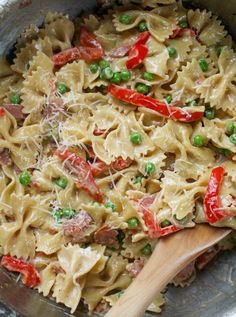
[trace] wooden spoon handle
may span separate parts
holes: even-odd
[[[193,252],[186,252],[186,247],[188,243],[184,238],[186,238],[185,233],[180,232],[171,237],[163,238],[158,242],[152,255],[145,266],[116,304],[110,310],[104,317],[121,317],[125,316],[134,317],[139,317],[143,316],[146,309],[153,300],[176,275],[187,265],[198,256],[204,252],[207,248],[213,244],[212,242],[203,246],[195,248]],[[216,239],[215,244],[222,238],[221,236],[218,240]],[[175,244],[175,248],[172,248],[173,244]]]

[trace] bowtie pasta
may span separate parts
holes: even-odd
[[[218,18],[205,10],[187,10],[174,0],[144,0],[135,5],[127,1],[106,10],[102,16],[91,15],[71,21],[68,16],[55,12],[48,13],[41,28],[32,25],[16,40],[14,60],[9,65],[3,57],[0,62],[0,247],[3,266],[12,271],[20,273],[25,284],[69,307],[73,313],[81,301],[92,312],[104,312],[115,303],[144,266],[158,240],[162,237],[205,222],[217,227],[226,226],[236,230],[236,113],[236,56],[231,38]],[[232,248],[235,243],[234,232],[230,237],[212,248],[178,274],[172,282],[176,286],[185,286],[194,280],[197,269],[202,269],[220,250]],[[148,309],[154,312],[160,312],[165,299],[160,293]]]

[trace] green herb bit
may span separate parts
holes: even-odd
[[[163,228],[167,227],[171,225],[171,222],[170,221],[166,219],[167,220],[162,221],[160,225],[161,225],[161,228]]]
[[[203,147],[205,143],[204,137],[201,135],[196,135],[195,137],[194,135],[193,144],[194,146],[199,147]]]
[[[132,144],[133,143],[135,145],[140,145],[142,141],[142,135],[138,132],[132,132],[130,136],[130,140]]]
[[[31,176],[29,172],[28,171],[24,171],[20,174],[19,179],[20,183],[24,186],[28,186],[31,182]]]
[[[107,202],[106,202],[105,206],[107,209],[111,209],[113,211],[111,212],[116,212],[117,209],[115,204],[113,202],[109,201]]]
[[[150,244],[145,245],[141,250],[141,253],[146,256],[150,256],[152,253],[152,248]]]
[[[55,184],[64,189],[66,188],[68,184],[68,180],[64,178],[60,178],[56,180],[55,179]]]
[[[130,218],[130,220],[129,218],[127,222],[128,224],[128,228],[131,229],[136,229],[138,227],[139,223],[138,219],[136,218]]]

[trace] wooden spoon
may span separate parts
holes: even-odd
[[[104,317],[123,317],[127,316],[132,317],[142,317],[149,304],[153,301],[157,294],[161,292],[168,283],[185,267],[210,247],[217,243],[231,232],[229,229],[215,228],[202,224],[197,226],[193,229],[186,229],[178,232],[170,236],[160,239],[157,244],[151,257],[145,266],[118,301]]]

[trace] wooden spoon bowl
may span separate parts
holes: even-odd
[[[123,317],[127,316],[132,317],[142,317],[146,309],[153,300],[176,275],[185,267],[205,251],[228,235],[232,231],[229,229],[209,227],[209,225],[201,224],[193,228],[195,229],[186,229],[178,232],[170,236],[160,239],[157,244],[152,255],[145,266],[139,274],[134,280],[119,300],[104,317]]]

